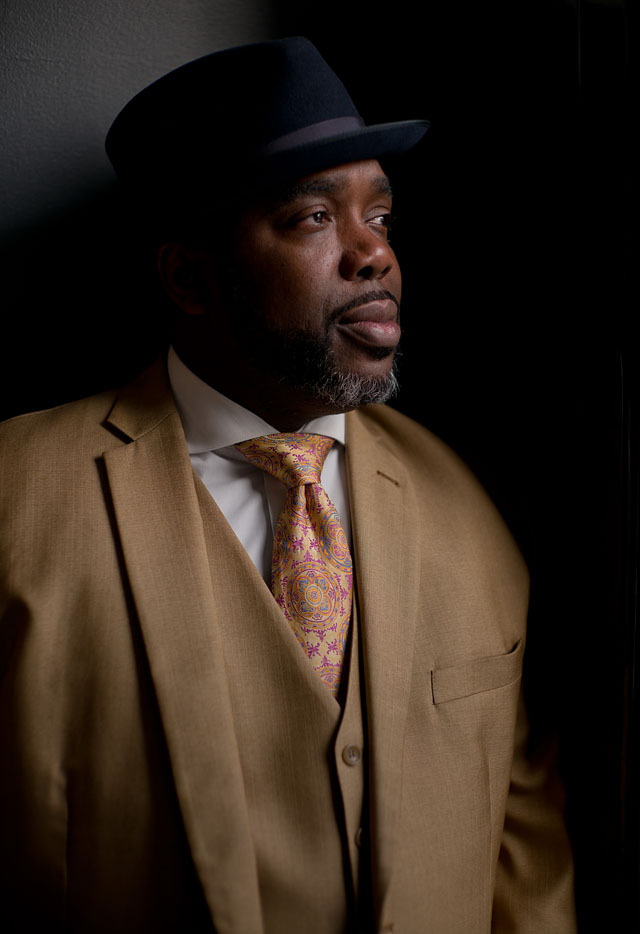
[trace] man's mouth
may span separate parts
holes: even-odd
[[[393,348],[400,342],[401,330],[398,321],[398,302],[390,292],[375,292],[363,296],[342,309],[336,321],[338,330],[357,342],[370,347]]]

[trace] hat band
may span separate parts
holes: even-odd
[[[327,138],[361,129],[365,126],[364,122],[361,118],[353,116],[345,116],[315,123],[279,137],[262,147],[261,152],[262,156],[270,156],[309,143],[317,142]]]

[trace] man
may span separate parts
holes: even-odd
[[[161,277],[179,312],[170,355],[128,387],[3,425],[2,512],[8,544],[3,557],[2,815],[4,911],[16,929],[91,931],[216,931],[237,934],[371,932],[458,934],[574,932],[571,866],[551,761],[529,756],[525,713],[518,705],[527,602],[527,573],[509,534],[479,485],[454,455],[428,432],[380,404],[394,391],[401,278],[388,235],[392,191],[377,158],[406,150],[427,128],[419,121],[366,128],[338,79],[306,39],[290,39],[216,53],[165,76],[130,102],[109,131],[107,150],[139,212],[152,214]]]

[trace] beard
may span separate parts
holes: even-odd
[[[363,405],[385,403],[398,392],[397,366],[395,353],[390,372],[384,376],[365,376],[341,367],[336,359],[329,333],[319,337],[302,330],[273,333],[263,331],[260,343],[260,360],[254,359],[254,363],[264,366],[265,352],[268,356],[270,374],[294,390],[302,391],[328,406],[343,410],[352,409]],[[383,353],[371,353],[372,358],[380,359],[393,353],[385,348]]]
[[[357,302],[327,312],[324,330],[320,333],[313,333],[306,329],[281,329],[269,324],[259,313],[260,291],[258,287],[252,288],[246,276],[232,265],[228,265],[223,290],[225,306],[237,338],[245,347],[254,366],[292,389],[306,394],[327,406],[344,411],[366,405],[384,403],[396,395],[399,388],[397,373],[397,351],[384,347],[372,347],[363,349],[373,359],[378,360],[393,356],[390,372],[383,376],[365,376],[346,368],[340,364],[332,344],[331,333],[334,322]],[[377,291],[369,294],[369,299],[394,297],[388,292]]]

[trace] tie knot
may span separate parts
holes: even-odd
[[[319,483],[324,462],[329,451],[334,443],[333,439],[320,435],[305,433],[283,433],[259,437],[234,446],[245,455],[250,462],[264,470],[282,482],[289,488],[312,483]]]

